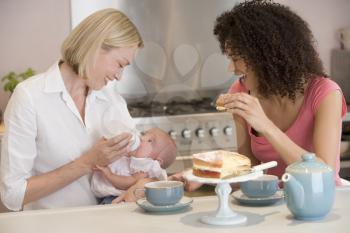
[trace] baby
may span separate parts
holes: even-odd
[[[140,138],[140,144],[136,150],[129,152],[128,156],[123,156],[118,160],[105,167],[96,166],[97,172],[94,172],[91,182],[91,188],[93,192],[98,198],[102,198],[101,204],[110,204],[112,200],[121,194],[126,190],[133,185],[140,179],[148,177],[163,180],[167,179],[167,175],[164,169],[171,165],[171,163],[176,159],[176,146],[173,140],[163,131],[157,128],[153,128],[146,131]]]

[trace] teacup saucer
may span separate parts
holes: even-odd
[[[184,208],[190,205],[193,201],[193,199],[189,197],[183,196],[181,200],[177,203],[173,205],[161,206],[156,206],[150,203],[144,198],[137,200],[136,202],[140,207],[146,211],[153,212],[166,212],[179,210]]]
[[[244,194],[243,194],[241,190],[238,190],[234,192],[233,191],[232,196],[241,204],[253,206],[262,206],[271,205],[283,199],[284,198],[284,194],[283,190],[279,190],[273,195],[268,197],[264,197],[254,198],[248,197]]]

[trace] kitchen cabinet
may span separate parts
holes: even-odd
[[[350,103],[350,51],[346,50],[334,49],[331,54],[331,77],[341,88],[346,99],[347,103]]]
[[[331,77],[341,88],[348,104],[350,102],[350,51],[338,49],[333,49],[331,55]],[[347,179],[350,179],[350,150],[349,146],[350,140],[350,112],[348,112],[344,118],[343,121],[342,147],[343,152],[341,159],[341,165],[340,176]],[[348,111],[350,111],[350,105],[348,105]]]
[[[348,112],[346,117],[344,118],[342,135],[341,150],[340,173],[340,176],[343,178],[350,180],[350,116],[349,112]],[[349,107],[348,105],[348,109],[350,110]]]

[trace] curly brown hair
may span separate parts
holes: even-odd
[[[314,46],[314,38],[310,29],[305,21],[287,7],[277,3],[267,0],[253,0],[244,2],[234,6],[232,10],[225,12],[217,18],[215,23],[214,32],[220,43],[221,51],[229,56],[240,56],[257,75],[258,83],[258,93],[267,98],[272,95],[286,96],[294,101],[297,93],[304,93],[304,84],[317,75],[326,77],[327,76],[324,72],[322,63]]]

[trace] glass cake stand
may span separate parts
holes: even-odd
[[[192,169],[185,172],[184,176],[187,180],[201,183],[210,184],[216,184],[215,191],[218,197],[219,201],[217,210],[213,212],[208,215],[202,217],[201,220],[204,223],[212,225],[234,225],[243,223],[247,221],[247,217],[243,215],[237,213],[232,210],[229,204],[229,196],[232,190],[230,184],[233,183],[243,182],[260,177],[263,173],[262,170],[272,167],[278,166],[276,161],[272,161],[267,163],[256,166],[251,169],[251,172],[243,175],[225,179],[208,178],[198,177],[193,175]]]

